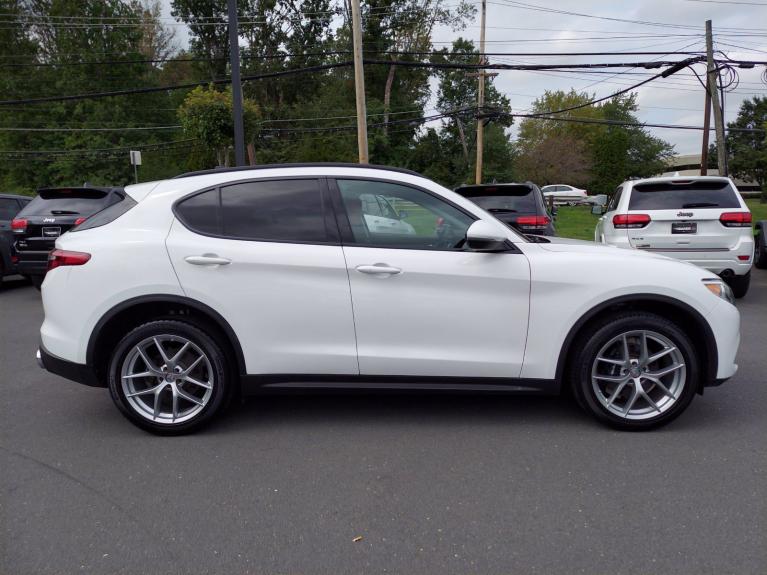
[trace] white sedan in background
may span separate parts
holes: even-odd
[[[541,188],[544,198],[547,199],[552,196],[553,196],[555,203],[565,203],[574,205],[574,204],[586,202],[588,199],[588,195],[586,190],[581,189],[568,185],[558,185],[548,185]]]

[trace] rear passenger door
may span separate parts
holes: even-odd
[[[334,217],[330,209],[325,180],[315,178],[290,179],[240,181],[201,191],[178,201],[174,207],[176,217],[167,240],[168,252],[183,289],[187,296],[206,304],[221,314],[233,328],[242,346],[248,374],[358,374],[358,368],[348,275]]]

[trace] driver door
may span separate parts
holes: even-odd
[[[427,190],[384,181],[350,178],[335,180],[334,201],[343,240],[343,248],[351,287],[360,373],[364,375],[386,375],[460,377],[519,377],[526,339],[529,308],[530,271],[527,259],[520,251],[512,248],[505,253],[482,253],[467,251],[463,248],[466,231],[476,217]],[[382,196],[406,226],[401,233],[371,229],[367,212],[370,196]]]

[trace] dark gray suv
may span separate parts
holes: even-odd
[[[533,182],[517,183],[465,185],[456,188],[455,192],[465,197],[492,214],[499,220],[525,234],[556,236],[552,215],[547,210],[541,190]]]
[[[16,257],[12,252],[12,247],[14,240],[11,228],[11,222],[21,209],[22,209],[31,201],[31,197],[7,194],[0,194],[0,282],[2,282],[3,277],[17,273]]]

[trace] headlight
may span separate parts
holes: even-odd
[[[733,305],[735,305],[735,299],[732,291],[728,285],[721,279],[704,279],[703,282],[705,286],[710,292]]]

